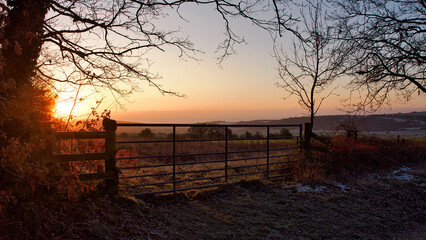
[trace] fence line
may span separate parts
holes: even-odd
[[[103,126],[105,131],[97,132],[55,132],[56,139],[105,139],[105,151],[94,153],[53,154],[53,158],[61,162],[104,160],[105,172],[78,174],[80,180],[103,180],[105,186],[109,193],[116,194],[120,185],[124,190],[170,186],[166,189],[146,190],[137,190],[134,195],[161,193],[167,193],[219,186],[245,176],[260,174],[259,179],[266,179],[282,177],[288,175],[291,168],[290,164],[295,162],[292,157],[300,155],[302,134],[302,124],[286,125],[225,125],[203,124],[151,124],[117,123],[113,120],[103,119]],[[171,139],[149,139],[130,141],[124,141],[116,138],[117,127],[163,127],[172,128]],[[116,156],[118,150],[130,144],[146,146],[150,144],[171,144],[169,151],[162,154],[137,154],[137,156]],[[209,139],[204,138],[198,139],[184,139],[178,138],[177,128],[184,128],[187,127],[200,127],[222,129],[223,134]],[[178,151],[178,144],[198,144],[200,143],[215,147],[221,147],[222,150],[210,152],[183,153]],[[230,130],[239,128],[253,128],[266,130],[266,137],[243,137],[237,138],[230,135]],[[293,128],[298,129],[298,136],[274,136],[271,130],[279,128]],[[245,144],[267,145],[259,149],[232,149],[232,147],[241,147]],[[123,174],[119,177],[119,171],[123,172],[130,171],[136,171],[131,175]],[[135,161],[139,164],[126,165],[125,161]],[[289,147],[287,141],[296,142],[295,146]],[[155,163],[139,163],[150,159]],[[279,146],[280,142],[285,143],[285,147]],[[157,178],[154,182],[147,178]],[[128,182],[134,179],[140,182]],[[184,184],[191,184],[188,186],[180,186]],[[210,181],[207,185],[204,181]]]

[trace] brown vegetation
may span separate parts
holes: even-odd
[[[313,159],[309,161],[299,161],[294,171],[295,182],[283,182],[279,180],[274,182],[256,181],[245,181],[203,191],[194,190],[183,194],[150,197],[143,200],[126,197],[108,197],[100,196],[98,191],[86,187],[71,175],[63,180],[65,192],[80,193],[78,198],[54,193],[33,195],[29,198],[8,204],[2,214],[0,237],[8,239],[34,238],[38,239],[53,238],[67,238],[104,239],[112,238],[199,239],[235,238],[239,239],[280,238],[341,238],[345,239],[362,238],[386,238],[405,235],[404,232],[425,221],[423,213],[425,206],[424,169],[425,141],[397,143],[395,139],[381,139],[372,137],[348,138],[344,136],[335,136],[330,141],[332,145],[314,141]],[[180,142],[176,152],[180,154],[197,152],[208,152],[223,151],[223,143],[215,142]],[[119,155],[165,154],[167,147],[157,143],[138,146],[124,145]],[[413,165],[413,180],[407,181],[392,177],[382,170],[403,166]],[[265,141],[259,140],[249,140],[230,143],[230,151],[265,148]],[[327,189],[322,192],[305,193],[297,192],[297,183],[323,185]],[[95,150],[101,146],[90,142],[78,142],[69,150],[82,152]],[[96,167],[76,162],[70,170],[74,175],[83,171],[96,171]],[[179,159],[180,163],[212,160],[212,156],[193,156]],[[276,140],[271,142],[272,148],[294,145],[286,140]],[[121,161],[122,166],[132,166],[146,163],[139,161]],[[215,165],[199,164],[195,169],[216,167]],[[337,183],[343,183],[350,186],[350,190],[339,188]],[[140,172],[122,173],[127,174],[153,173],[153,169]],[[234,162],[238,166],[244,166],[248,161]],[[205,177],[211,174],[195,173],[200,175],[195,177]],[[156,160],[154,164],[165,163],[168,159],[160,161]],[[234,157],[248,157],[242,153]],[[193,173],[188,173],[186,177],[194,177]],[[199,230],[194,233],[191,227],[195,227]],[[160,168],[155,171],[168,171]]]

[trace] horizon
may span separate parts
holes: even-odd
[[[247,44],[235,45],[236,54],[230,56],[224,62],[218,63],[216,50],[217,46],[222,40],[223,28],[214,10],[208,7],[195,8],[190,6],[184,6],[179,10],[186,20],[181,19],[173,10],[167,18],[159,20],[159,26],[180,29],[179,36],[189,36],[197,48],[203,51],[195,56],[198,60],[187,58],[181,59],[175,49],[166,47],[164,52],[154,49],[146,53],[146,57],[153,60],[149,65],[149,70],[154,74],[158,73],[161,77],[155,81],[164,89],[176,91],[187,97],[181,97],[162,95],[156,88],[142,82],[140,87],[143,92],[136,92],[117,102],[114,96],[109,96],[107,91],[101,91],[96,94],[90,88],[80,91],[80,95],[75,96],[75,89],[68,92],[62,92],[58,101],[60,116],[67,116],[72,106],[73,98],[85,100],[77,103],[72,114],[76,118],[87,116],[99,100],[103,100],[103,104],[98,109],[111,109],[112,117],[125,121],[139,121],[156,123],[163,122],[172,122],[181,123],[207,121],[244,121],[256,119],[279,119],[307,114],[298,104],[298,99],[293,97],[283,100],[287,93],[273,84],[281,81],[278,75],[276,59],[272,56],[273,52],[273,39],[261,29],[255,27],[243,19],[232,19],[231,23],[236,27],[238,35],[244,36]],[[347,88],[348,80],[343,77],[337,80],[331,89],[336,88],[334,94],[326,98],[317,115],[344,114],[339,108],[343,108],[343,100],[353,96],[353,103],[361,100],[363,93],[353,92]],[[403,99],[393,98],[391,104],[392,108],[381,109],[378,113],[390,113],[420,111],[426,109],[426,94],[412,95],[412,101],[408,102]],[[288,48],[293,36],[287,33],[276,42]],[[207,32],[206,23],[210,26]]]
[[[150,113],[149,121],[145,121],[140,117],[134,113],[129,113],[127,119],[125,114],[121,113],[119,116],[112,114],[111,119],[115,120],[119,122],[144,123],[151,123],[155,124],[160,123],[187,123],[189,124],[205,122],[230,122],[228,123],[237,122],[248,121],[271,120],[279,120],[284,119],[293,118],[310,117],[302,114],[296,115],[291,115],[279,117],[280,116],[260,117],[242,118],[235,117],[212,119],[214,118],[200,118],[192,120],[188,120],[193,117],[184,117],[184,115],[191,111],[174,111],[175,114],[171,116],[169,115],[174,113],[171,111],[155,111],[157,114],[157,116],[153,115],[153,111],[146,111],[146,113]],[[404,114],[426,112],[426,109],[413,109],[406,111],[400,111],[396,109],[385,111],[381,111],[370,113],[366,113],[365,116],[374,115],[383,115]],[[334,116],[354,115],[351,114],[340,111],[340,112],[320,114],[315,117]],[[166,119],[175,119],[170,121],[162,121]],[[218,114],[217,112],[213,112],[212,115]],[[199,111],[193,111],[196,112],[201,112]]]

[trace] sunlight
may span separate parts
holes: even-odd
[[[54,114],[58,117],[68,117],[72,110],[72,115],[76,115],[77,112],[78,114],[79,108],[78,103],[74,106],[74,102],[73,99],[66,99],[64,100],[58,100],[55,104],[54,110]]]

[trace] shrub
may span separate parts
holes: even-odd
[[[374,137],[359,137],[356,141],[346,135],[334,136],[331,140],[331,145],[324,147],[323,145],[319,147],[314,144],[312,155],[310,160],[305,159],[300,161],[298,165],[295,169],[295,175],[298,181],[309,183],[319,183],[328,179],[339,178],[345,178],[350,174],[357,174],[398,165],[402,165],[411,162],[416,162],[425,159],[426,152],[424,146],[420,146],[407,142],[404,144],[399,144],[395,141]]]

